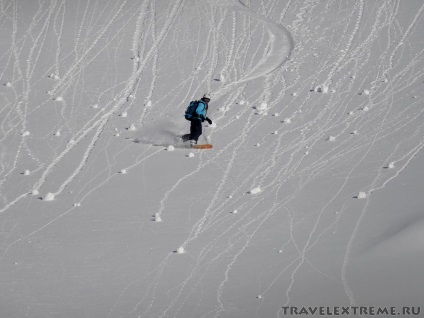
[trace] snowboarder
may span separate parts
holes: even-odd
[[[202,133],[202,122],[207,121],[211,126],[212,120],[207,117],[208,104],[211,98],[209,94],[204,94],[202,98],[198,101],[194,101],[190,103],[190,105],[187,109],[186,113],[185,118],[191,122],[190,129],[190,134],[183,135],[182,138],[183,142],[190,141],[190,145],[194,145],[197,144],[199,138]]]

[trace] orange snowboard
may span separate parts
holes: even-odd
[[[209,149],[213,148],[212,144],[194,144],[196,145],[192,145],[191,148],[196,149]]]

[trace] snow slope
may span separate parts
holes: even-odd
[[[1,1],[0,56],[0,160],[0,315],[9,317],[284,317],[283,306],[421,306],[424,282],[422,274],[424,219],[423,176],[424,6],[421,1],[275,0],[253,1],[219,0],[25,1]],[[215,125],[204,125],[204,138],[215,146],[208,151],[182,149],[177,137],[189,129],[182,115],[190,100],[200,98],[205,91],[212,94],[209,114]]]

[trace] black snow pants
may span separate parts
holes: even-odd
[[[197,144],[198,139],[202,133],[202,121],[199,119],[193,119],[192,121],[191,119],[190,131],[190,135],[189,139],[191,140],[195,140]]]

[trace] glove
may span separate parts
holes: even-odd
[[[207,117],[206,120],[209,124],[210,125],[212,125],[212,120]]]

